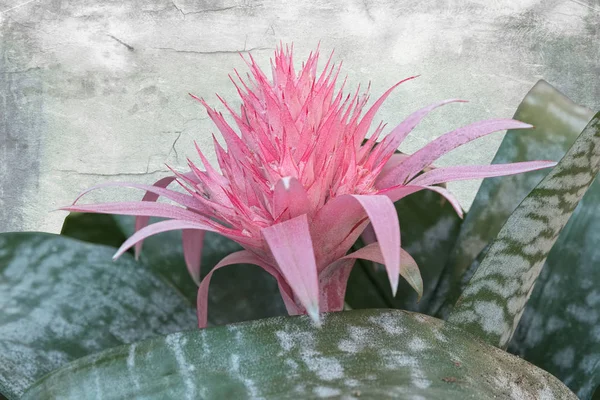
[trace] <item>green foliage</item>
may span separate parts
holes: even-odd
[[[474,261],[494,239],[510,215],[530,192],[550,172],[549,168],[536,171],[503,177],[485,179],[482,184],[460,230],[456,244],[452,251],[428,312],[428,314],[446,318],[475,270]],[[545,81],[539,81],[530,91],[519,106],[514,116],[515,119],[534,125],[535,129],[524,131],[515,130],[508,131],[492,163],[496,164],[541,159],[559,161],[571,146],[593,116],[591,111],[575,104]]]
[[[123,346],[80,359],[38,381],[24,396],[22,400],[120,398],[170,399],[299,398],[390,398],[465,399],[496,399],[499,395],[509,398],[544,398],[577,399],[556,378],[507,353],[482,343],[463,331],[442,321],[419,314],[388,310],[358,310],[349,312],[325,314],[322,328],[315,328],[307,317],[282,317],[239,324],[172,334],[127,346]]]
[[[195,312],[177,292],[147,269],[135,263],[130,255],[125,255],[115,263],[111,259],[114,249],[104,246],[93,245],[56,235],[41,233],[1,233],[0,238],[0,350],[0,391],[10,399],[16,399],[37,379],[49,372],[77,358],[126,343],[131,343],[158,335],[195,328]]]
[[[452,323],[480,336],[490,343],[502,348],[506,348],[518,324],[534,284],[555,241],[577,205],[600,170],[600,112],[591,121],[563,158],[521,203],[511,215],[494,240],[474,275],[461,295],[448,319]]]
[[[597,227],[600,222],[600,182],[596,179],[582,199],[555,243],[541,272],[510,345],[509,350],[559,377],[583,399],[589,399],[600,384],[600,338],[597,327],[598,321],[597,282],[600,282],[600,236]],[[548,169],[506,177],[485,179],[464,223],[456,246],[437,291],[434,306],[428,311],[446,317],[479,263],[475,257],[481,261],[487,250],[486,245],[492,241],[508,217],[531,190],[549,173]],[[531,159],[560,159],[593,116],[591,111],[576,105],[546,82],[540,81],[529,93],[517,110],[515,118],[532,124],[537,128],[528,132],[508,132],[494,159],[494,163],[516,162]]]

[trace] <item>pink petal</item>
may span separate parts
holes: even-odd
[[[378,243],[372,243],[360,249],[341,258],[327,267],[322,273],[324,281],[327,277],[334,276],[336,269],[347,267],[343,260],[365,259],[380,264],[385,264],[384,258],[382,254],[381,249]],[[401,257],[400,269],[399,273],[416,291],[420,300],[423,293],[423,281],[418,267],[414,259],[404,249],[400,249]]]
[[[320,295],[320,305],[322,312],[331,312],[342,311],[344,307],[345,294],[350,273],[355,263],[355,259],[340,259],[335,264],[335,268],[324,270],[324,274],[319,275]]]
[[[397,213],[393,203],[388,197],[379,195],[350,195],[361,204],[367,214],[375,232],[384,260],[394,295],[396,294],[399,279],[400,257],[400,250],[401,242],[399,224]]]
[[[202,251],[205,234],[205,230],[187,229],[182,229],[182,244],[184,257],[188,271],[196,284],[200,284],[200,272]]]
[[[281,294],[289,314],[296,315],[300,312],[296,306],[291,296],[291,292],[289,288],[279,272],[266,264],[254,254],[246,250],[242,250],[228,255],[219,262],[206,276],[200,284],[197,297],[197,312],[199,329],[207,326],[208,291],[212,275],[215,271],[225,266],[236,264],[254,264],[260,266],[277,280]]]
[[[521,162],[505,164],[496,164],[480,166],[455,166],[435,169],[427,172],[413,179],[409,184],[428,186],[444,182],[472,179],[478,179],[508,175],[526,172],[555,166],[557,162],[549,161],[530,161],[528,162]]]
[[[147,202],[142,202],[126,202],[104,203],[85,205],[75,205],[59,208],[62,210],[69,211],[113,214],[142,216],[149,216],[178,219],[202,222],[209,219],[197,213],[175,206],[167,204]]]
[[[150,217],[148,216],[136,216],[135,221],[135,225],[134,232],[137,232],[148,224]],[[176,179],[174,176],[162,178],[152,185],[161,188],[165,188]],[[143,195],[142,201],[148,201],[153,202],[157,200],[159,196],[157,193],[148,191]],[[143,241],[141,241],[135,244],[134,251],[135,259],[138,260],[142,249]]]
[[[119,257],[132,246],[150,236],[163,232],[182,229],[191,229],[211,231],[221,233],[218,229],[206,223],[189,221],[171,220],[167,220],[154,223],[141,229],[128,238],[117,251],[113,257],[114,260]]]
[[[408,117],[400,124],[391,131],[382,141],[375,150],[380,160],[393,154],[408,135],[421,121],[427,114],[436,108],[454,102],[467,102],[464,100],[454,99],[450,99],[430,105],[415,112]]]
[[[383,103],[395,88],[401,84],[410,80],[417,78],[419,76],[412,76],[402,80],[394,85],[383,94],[371,107],[365,114],[358,125],[356,130],[358,139],[359,137],[361,141],[364,137],[375,116],[375,115]]]
[[[284,177],[279,180],[275,186],[273,197],[273,217],[278,220],[284,211],[286,216],[282,219],[290,219],[309,212],[310,204],[306,190],[298,180],[292,177]]]
[[[477,122],[445,134],[431,142],[421,149],[413,154],[407,159],[378,180],[378,188],[384,188],[394,186],[405,183],[444,154],[466,143],[494,132],[511,129],[518,129],[531,128],[532,126],[519,121],[508,119],[496,119]]]
[[[380,195],[384,195],[388,197],[393,203],[409,195],[417,192],[426,188],[422,186],[410,185],[399,185],[380,190],[375,194]]]
[[[304,307],[315,323],[319,323],[319,291],[316,262],[306,214],[294,218],[263,229],[262,233],[281,272],[292,289],[299,301]]]
[[[393,169],[410,156],[409,154],[401,153],[394,153],[390,158],[385,164],[380,172],[381,176],[385,176],[387,173]]]
[[[363,241],[364,245],[368,245],[377,241],[375,233],[371,224],[369,224],[364,230],[361,235],[362,243]]]

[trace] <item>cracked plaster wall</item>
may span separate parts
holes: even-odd
[[[320,41],[324,54],[335,48],[335,60],[342,60],[351,86],[371,81],[374,96],[404,77],[421,73],[420,79],[401,86],[384,105],[378,117],[394,126],[409,112],[440,99],[457,97],[471,100],[468,104],[447,106],[431,115],[400,148],[409,153],[451,128],[484,118],[511,117],[521,99],[539,78],[546,79],[576,101],[597,110],[600,106],[600,0],[427,1],[363,0],[340,1],[242,0],[146,0],[106,1],[16,0],[0,2],[0,232],[27,230],[58,232],[66,213],[50,211],[73,200],[77,193],[92,185],[112,179],[150,183],[167,174],[166,164],[184,168],[186,155],[193,157],[193,140],[210,149],[213,129],[201,107],[186,95],[190,91],[217,105],[216,92],[235,101],[235,93],[226,76],[234,68],[245,70],[237,52],[251,52],[265,67],[276,43],[293,41],[300,59]],[[503,135],[496,134],[451,153],[439,165],[489,163]],[[108,189],[90,194],[88,201],[140,199],[138,191]],[[467,208],[480,182],[462,182],[450,186]]]

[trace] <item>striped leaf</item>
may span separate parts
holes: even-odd
[[[102,350],[152,337],[196,327],[195,311],[188,302],[167,284],[147,269],[134,262],[129,254],[114,262],[110,259],[114,249],[104,246],[93,245],[52,234],[28,232],[24,233],[1,233],[0,239],[0,393],[11,399],[16,399],[37,379],[71,361]]]
[[[405,398],[410,399],[495,399],[500,396],[517,399],[535,399],[552,398],[566,400],[577,399],[562,383],[549,374],[516,357],[479,341],[458,328],[439,320],[419,314],[389,310],[358,310],[323,315],[323,326],[317,329],[307,317],[280,317],[240,324],[179,333],[113,349],[78,360],[38,381],[24,396],[22,400],[71,399],[219,399],[332,398],[363,399]]]
[[[593,118],[560,162],[524,200],[508,219],[491,245],[479,267],[458,300],[454,309],[447,320],[481,337],[489,343],[502,348],[506,348],[516,328],[540,271],[557,237],[600,169],[600,112]]]

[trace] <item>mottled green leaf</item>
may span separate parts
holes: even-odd
[[[511,215],[492,243],[479,267],[458,300],[448,320],[470,332],[477,334],[488,342],[502,348],[507,346],[516,328],[540,271],[557,237],[600,169],[600,112],[592,119],[563,158],[523,201]]]
[[[242,264],[243,265],[233,265],[216,272],[212,279],[209,294],[209,324],[218,325],[279,315],[285,315],[286,311],[275,280],[258,266]],[[188,274],[183,256],[180,231],[172,231],[155,235],[145,240],[139,262],[146,265],[176,288],[195,306],[197,287]],[[86,217],[81,219],[67,217],[61,233],[71,235],[76,231],[81,239],[91,238],[102,243],[112,242],[119,246],[123,240],[134,232],[134,217],[94,214],[78,214]],[[242,249],[237,243],[211,232],[206,232],[203,251],[201,277],[205,276],[219,261],[227,255]],[[109,223],[100,224],[95,221],[102,221],[108,217],[113,221],[111,227]],[[113,238],[116,234],[120,232],[118,241]],[[157,220],[152,218],[151,223]]]
[[[527,195],[550,172],[549,168],[510,176],[485,179],[482,184],[460,230],[459,236],[427,312],[428,314],[446,318],[462,291],[471,274],[468,270],[476,258],[496,236],[510,215]],[[545,81],[539,81],[530,91],[519,106],[513,118],[534,125],[535,129],[529,130],[509,130],[493,160],[494,164],[534,160],[560,160],[594,115],[591,111],[575,104]]]
[[[509,350],[559,377],[583,399],[589,399],[593,389],[600,384],[600,332],[597,327],[599,320],[596,288],[600,279],[600,240],[598,227],[600,223],[600,182],[596,179],[575,210],[551,251],[535,286],[510,345]],[[447,303],[437,314],[446,315],[479,264],[471,261],[480,251],[478,258],[483,258],[485,244],[490,242],[518,204],[550,170],[542,170],[526,174],[484,180],[462,228],[451,262],[453,267],[446,270],[440,288],[452,288],[449,293],[438,289],[436,300],[447,298]],[[518,108],[515,118],[535,125],[536,129],[526,132],[508,132],[494,159],[494,163],[518,162],[530,159],[560,159],[593,116],[592,112],[573,103],[546,82],[540,81],[530,92]]]
[[[523,357],[560,378],[582,399],[590,399],[595,389],[600,387],[600,181],[598,177],[583,198],[552,249],[527,305],[521,321],[509,347],[510,351]]]
[[[190,329],[196,326],[195,310],[177,292],[147,269],[134,262],[131,256],[126,254],[117,262],[112,261],[113,248],[89,244],[52,234],[28,233],[0,233],[0,333],[0,391],[10,399],[17,399],[30,384],[52,370],[83,356],[126,343],[131,343],[158,335]]]
[[[389,280],[385,269],[382,265],[358,261],[350,276],[346,297],[346,301],[353,308],[371,308],[390,307],[421,312],[427,309],[429,301],[444,267],[450,251],[453,246],[462,222],[450,204],[442,197],[436,193],[429,191],[422,191],[411,195],[395,203],[399,218],[401,230],[402,247],[417,261],[423,280],[424,293],[421,301],[417,302],[417,292],[405,281],[401,278],[397,294],[393,299]]]
[[[577,399],[562,383],[549,374],[514,356],[479,341],[458,328],[431,317],[397,310],[359,310],[324,315],[322,328],[316,328],[307,317],[282,317],[174,334],[110,350],[78,360],[38,381],[24,396],[22,400],[69,399],[208,399],[287,399],[310,398],[381,399],[391,398],[440,400],[465,399]]]

